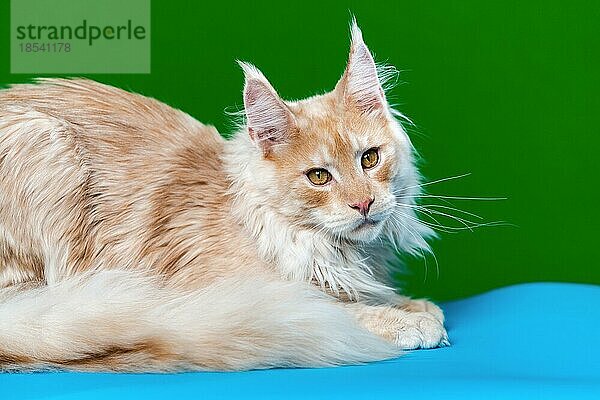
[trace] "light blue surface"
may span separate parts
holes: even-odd
[[[128,399],[233,398],[250,399],[281,398],[368,399],[391,398],[414,399],[437,398],[442,399],[465,398],[488,399],[498,398],[547,399],[600,399],[600,286],[550,283],[536,283],[503,288],[473,298],[444,304],[452,347],[411,352],[398,359],[369,365],[320,369],[285,369],[236,373],[190,373],[169,375],[129,374],[38,373],[30,374],[0,374],[0,399]]]

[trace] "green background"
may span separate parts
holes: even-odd
[[[332,88],[344,68],[348,47],[350,11],[356,14],[366,41],[379,61],[389,61],[401,70],[401,82],[391,94],[399,109],[416,121],[410,135],[426,161],[421,168],[427,178],[434,179],[469,172],[472,176],[430,187],[433,193],[448,195],[501,196],[508,200],[487,202],[466,201],[455,203],[464,209],[484,215],[487,221],[504,220],[515,226],[484,228],[469,232],[445,234],[434,245],[439,263],[439,278],[433,260],[429,258],[427,275],[422,260],[411,260],[405,282],[408,292],[440,299],[460,297],[516,282],[537,281],[566,281],[599,283],[597,231],[599,221],[597,163],[600,138],[600,1],[431,1],[330,2],[322,1],[267,2],[152,1],[152,73],[147,75],[89,75],[94,79],[155,97],[227,132],[233,128],[225,112],[240,108],[243,77],[234,59],[248,60],[260,67],[285,98],[300,98]],[[9,2],[3,0],[0,11],[0,84],[28,81],[33,76],[9,74]]]

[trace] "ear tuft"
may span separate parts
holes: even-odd
[[[351,43],[354,44],[363,43],[364,45],[364,42],[361,29],[359,27],[355,16],[352,16],[350,31],[351,29]]]
[[[345,72],[336,87],[336,91],[348,102],[354,105],[364,112],[382,111],[387,109],[387,103],[381,83],[379,79],[376,65],[370,51],[364,42],[362,33],[354,17],[351,23],[351,45],[349,59]]]
[[[268,81],[262,72],[252,64],[243,61],[237,60],[238,65],[242,68],[246,80],[252,79],[256,79],[263,80],[268,82]]]
[[[265,155],[269,153],[273,145],[284,143],[288,141],[292,131],[294,118],[290,110],[280,98],[275,90],[260,70],[248,63],[237,61],[245,73],[244,98],[244,102],[247,126],[249,134],[253,141],[262,150]]]

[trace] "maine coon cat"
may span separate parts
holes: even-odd
[[[186,114],[157,101],[88,80],[44,79],[36,84],[17,85],[0,93],[0,369],[60,368],[82,370],[165,371],[197,369],[237,370],[283,366],[317,366],[359,363],[395,357],[403,349],[429,348],[448,344],[441,310],[431,302],[402,297],[387,283],[393,247],[412,254],[428,249],[425,239],[434,233],[418,220],[411,206],[420,188],[411,143],[386,100],[376,65],[357,25],[353,21],[350,57],[344,74],[331,92],[299,101],[283,101],[260,71],[248,64],[241,63],[245,76],[244,99],[245,123],[231,140],[224,140],[212,126],[203,125]]]

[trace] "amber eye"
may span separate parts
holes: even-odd
[[[309,180],[315,185],[323,185],[327,183],[331,180],[331,175],[327,170],[323,169],[313,169],[309,171],[306,174]]]
[[[364,169],[369,169],[374,167],[378,164],[379,158],[378,153],[378,149],[374,148],[368,150],[364,153],[363,154],[361,158],[361,164]]]

